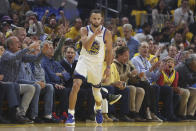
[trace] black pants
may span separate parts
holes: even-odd
[[[53,112],[59,112],[61,115],[63,112],[67,112],[68,108],[69,94],[71,90],[71,88],[57,89],[55,87],[55,92],[53,96],[54,96]],[[60,100],[58,101],[60,102],[58,107],[60,108],[57,108],[55,102],[56,100]]]

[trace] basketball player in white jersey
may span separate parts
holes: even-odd
[[[101,110],[102,96],[100,92],[100,84],[102,80],[108,78],[110,74],[110,65],[112,62],[112,36],[111,32],[101,25],[103,19],[102,16],[101,12],[98,10],[92,10],[90,14],[90,22],[91,24],[85,27],[82,27],[80,31],[81,37],[82,47],[76,68],[75,67],[74,77],[72,90],[69,97],[69,101],[68,118],[66,122],[67,125],[75,125],[75,120],[74,116],[75,110],[75,106],[77,99],[77,95],[79,91],[81,85],[84,79],[87,79],[87,82],[92,84],[93,95],[95,100],[95,111],[96,115],[95,119],[98,124],[101,124],[103,121]],[[104,72],[104,76],[103,74],[102,70],[104,59],[105,57],[106,59],[107,67]],[[105,77],[103,78],[101,77],[103,76]]]

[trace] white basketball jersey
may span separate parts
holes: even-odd
[[[87,51],[83,46],[80,53],[81,58],[82,57],[84,57],[88,60],[92,62],[98,63],[96,62],[102,62],[104,61],[105,53],[105,44],[104,39],[106,31],[106,28],[102,26],[101,31],[101,33],[95,37],[95,39],[90,50]],[[87,28],[88,36],[89,37],[94,34],[93,33],[93,32],[90,26],[89,25],[85,28]]]

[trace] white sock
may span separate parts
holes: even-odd
[[[73,117],[75,113],[75,110],[68,109],[68,113],[70,113]]]
[[[97,110],[101,110],[102,108],[102,106],[97,106],[95,103],[95,112]]]

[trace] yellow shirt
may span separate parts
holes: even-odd
[[[110,77],[105,83],[102,83],[102,85],[106,86],[110,85],[115,82],[120,81],[120,78],[119,73],[117,69],[115,64],[113,63],[112,62],[110,69],[110,74],[111,72]],[[104,62],[103,67],[103,73],[105,71],[106,67],[106,62]]]
[[[155,55],[150,54],[150,57],[147,58],[148,61],[151,61],[154,56]],[[158,58],[156,57],[152,62],[151,64],[154,63],[158,62]],[[135,53],[134,56],[138,56],[139,54],[140,53]]]
[[[159,0],[145,0],[144,3],[145,5],[149,5],[153,8],[156,6]]]
[[[80,34],[79,30],[75,30],[77,29],[73,26],[72,26],[69,32],[65,34],[66,39],[67,38],[71,38],[73,40],[77,38],[77,36],[81,35]]]
[[[191,42],[193,35],[191,32],[187,32],[189,33],[186,33],[186,39],[190,42]]]
[[[54,29],[51,28],[45,25],[44,28],[45,33],[50,34],[52,34],[53,31],[55,34],[59,32],[58,31],[59,27],[57,27]]]
[[[19,12],[24,10],[25,12],[29,10],[30,10],[29,6],[23,6],[18,4],[14,2],[12,2],[11,5],[11,9],[15,11]]]
[[[176,72],[175,70],[173,71],[171,76],[168,76],[163,70],[162,72],[164,79],[164,85],[171,86],[174,80],[175,80],[175,76]]]

